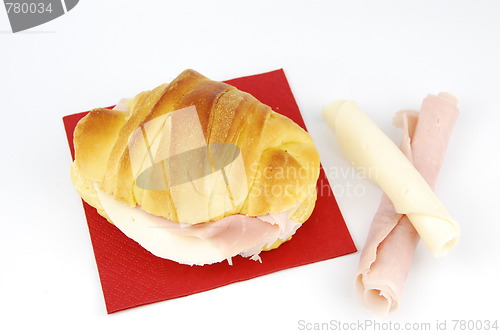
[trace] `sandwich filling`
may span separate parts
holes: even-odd
[[[183,264],[194,265],[201,265],[219,262],[226,260],[231,264],[232,257],[239,255],[260,261],[259,253],[264,249],[272,247],[273,243],[278,240],[287,240],[294,234],[301,224],[290,219],[296,208],[280,213],[254,217],[239,214],[231,215],[215,221],[196,224],[188,224],[178,223],[168,219],[150,214],[144,211],[139,207],[131,207],[114,199],[112,195],[102,192],[95,182],[95,188],[101,204],[109,218],[125,235],[139,243],[142,247],[159,257],[166,258]]]

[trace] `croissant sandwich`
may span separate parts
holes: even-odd
[[[74,186],[82,198],[111,223],[154,255],[188,265],[204,265],[231,259],[238,254],[258,261],[261,251],[274,249],[289,239],[311,214],[316,200],[316,184],[319,173],[319,156],[310,135],[291,120],[275,112],[252,96],[225,83],[213,81],[192,70],[186,70],[171,82],[121,102],[112,109],[99,108],[91,111],[79,122],[74,131],[75,160],[71,166],[71,175]]]

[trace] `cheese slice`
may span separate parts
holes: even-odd
[[[362,170],[364,175],[383,189],[395,207],[396,212],[406,215],[413,225],[421,238],[435,256],[444,256],[456,245],[460,232],[459,226],[436,196],[426,181],[399,149],[360,109],[354,101],[334,101],[323,110],[323,117],[335,132],[340,146],[348,160],[356,167]]]
[[[209,241],[174,233],[174,229],[179,227],[169,224],[169,220],[152,215],[138,208],[134,208],[116,200],[110,195],[103,192],[96,186],[98,197],[106,213],[115,226],[123,232],[128,237],[134,240],[153,254],[160,257],[167,258],[174,261],[185,264],[201,264],[219,262],[225,260],[224,254]]]

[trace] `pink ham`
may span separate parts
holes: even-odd
[[[271,245],[279,236],[280,226],[271,224],[261,219],[238,214],[223,218],[217,221],[197,224],[179,228],[175,232],[185,235],[191,236],[205,240],[209,240],[226,255],[227,259],[231,264],[231,258],[239,254],[245,257],[250,257],[257,260],[259,259],[258,255],[264,246]],[[287,224],[284,220],[282,224]]]
[[[290,219],[289,216],[293,209],[279,213],[253,217],[251,217],[239,214],[231,215],[216,221],[194,224],[188,224],[178,223],[162,217],[147,215],[156,222],[156,227],[166,228],[173,233],[208,241],[223,254],[230,264],[232,257],[239,255],[245,257],[249,257],[253,260],[260,260],[259,255],[263,248],[267,248],[279,239],[286,240],[294,234],[301,224]]]
[[[363,250],[360,257],[358,272],[355,282],[358,292],[368,307],[380,314],[385,314],[396,308],[401,297],[405,280],[409,270],[414,252],[419,240],[419,236],[406,216],[396,213],[392,204],[384,194],[374,218]],[[394,123],[403,128],[404,133],[401,149],[410,160],[432,188],[434,189],[443,160],[445,151],[458,114],[457,99],[448,93],[441,93],[437,95],[428,95],[424,100],[419,114],[406,111],[397,114]]]

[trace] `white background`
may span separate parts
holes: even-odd
[[[437,321],[447,321],[447,332],[452,332],[452,319],[500,321],[500,264],[499,177],[500,73],[500,2],[494,1],[232,1],[110,1],[82,0],[72,11],[52,22],[12,35],[5,10],[0,7],[0,110],[2,118],[0,136],[1,159],[0,306],[0,333],[112,333],[177,333],[181,332],[260,333],[302,332],[298,322],[379,321],[381,325],[430,322],[434,332]],[[69,174],[70,157],[61,116],[113,104],[120,98],[171,80],[184,69],[193,68],[216,81],[264,72],[283,67],[315,143],[325,167],[348,168],[331,132],[320,117],[321,108],[334,99],[355,99],[368,115],[397,143],[402,134],[391,125],[392,114],[403,108],[418,109],[426,93],[450,92],[458,97],[461,113],[451,141],[436,192],[462,227],[463,236],[457,248],[447,258],[435,259],[421,243],[418,248],[399,309],[384,319],[375,317],[355,298],[353,279],[359,257],[358,253],[265,276],[207,292],[107,315],[81,202],[71,184]],[[329,179],[336,186],[337,198],[356,245],[361,250],[381,192],[365,180],[349,177]],[[347,193],[348,185],[363,190],[362,197]]]

